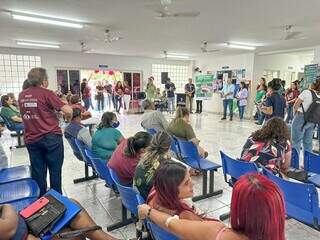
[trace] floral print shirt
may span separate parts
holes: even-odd
[[[276,141],[262,142],[255,141],[252,137],[249,137],[244,146],[241,155],[241,160],[249,162],[255,162],[259,166],[264,166],[269,169],[274,173],[279,173],[281,168],[281,164],[285,161],[285,154],[291,151],[291,145],[289,141],[285,144],[280,144]]]

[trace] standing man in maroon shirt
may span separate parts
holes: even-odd
[[[23,91],[19,95],[19,102],[20,110],[25,128],[25,142],[30,157],[32,177],[38,184],[40,189],[40,194],[43,195],[47,190],[47,185],[46,181],[48,168],[50,176],[50,187],[58,192],[62,193],[61,184],[62,179],[61,175],[64,156],[64,150],[62,136],[62,132],[59,126],[57,112],[62,111],[67,119],[70,119],[72,115],[72,109],[70,106],[66,105],[56,96],[54,92],[42,87],[44,81],[48,81],[48,78],[46,70],[42,68],[32,68],[28,74],[28,81],[31,86]]]

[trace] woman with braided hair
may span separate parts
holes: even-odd
[[[107,165],[116,172],[120,180],[123,185],[131,185],[132,183],[136,167],[142,155],[145,151],[146,147],[148,147],[150,143],[151,139],[151,135],[149,133],[141,131],[142,132],[138,132],[133,136],[123,140],[117,147]]]
[[[171,143],[171,138],[168,133],[163,131],[158,131],[153,137],[149,145],[146,149],[139,163],[136,168],[133,182],[135,186],[139,191],[142,197],[146,199],[153,185],[155,173],[161,164],[167,161],[171,161],[171,157],[169,151]]]

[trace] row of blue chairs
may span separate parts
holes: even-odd
[[[255,163],[241,161],[231,158],[221,151],[220,152],[221,158],[223,171],[226,182],[232,187],[238,178],[248,173],[261,172],[278,185],[282,191],[284,195],[286,206],[286,212],[288,216],[313,227],[318,230],[320,230],[319,225],[320,215],[319,198],[317,190],[315,185],[310,183],[295,182],[286,180],[276,176],[266,169],[259,169]],[[312,158],[311,162],[316,159],[320,161],[319,156],[311,153],[306,153],[305,156]],[[226,214],[220,215],[220,220],[225,220],[230,215]],[[309,159],[305,160],[305,162],[311,160]],[[320,170],[318,167],[318,171]]]
[[[88,163],[94,170],[99,177],[101,179],[105,181],[105,186],[112,189],[118,194],[119,194],[122,202],[122,218],[120,222],[110,225],[107,228],[108,232],[125,226],[135,222],[138,220],[138,204],[144,203],[144,201],[140,194],[131,186],[126,186],[122,185],[115,171],[105,165],[104,160],[99,158],[95,156],[92,152],[82,141],[76,140],[76,143],[79,148],[84,156],[83,157],[87,159]],[[169,236],[166,238],[155,238],[155,240],[163,240],[170,239],[174,240],[177,239],[176,237],[162,229],[152,223],[149,223],[150,228],[155,236]],[[128,218],[127,214],[129,210],[131,216],[132,217]]]
[[[175,154],[176,158],[184,163],[190,167],[196,170],[201,172],[203,177],[202,184],[202,194],[198,196],[193,197],[192,201],[197,201],[208,198],[214,196],[222,194],[222,190],[214,191],[214,172],[221,168],[221,165],[215,163],[211,161],[200,156],[198,153],[197,147],[190,141],[187,141],[179,139],[174,136],[171,136],[172,141],[171,146],[171,151]],[[146,129],[152,136],[158,131],[155,129]],[[208,171],[209,173],[209,190],[208,187]]]

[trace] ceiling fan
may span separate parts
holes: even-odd
[[[89,48],[88,47],[84,41],[81,41],[80,44],[80,49],[82,53],[89,53],[93,50]]]
[[[203,53],[215,52],[219,52],[221,50],[217,49],[208,49],[208,42],[206,41],[204,41],[201,46],[200,48]]]
[[[113,32],[109,29],[106,29],[104,33],[104,39],[103,41],[107,43],[111,43],[122,39],[124,38],[119,34],[121,33]]]
[[[294,40],[301,39],[304,37],[300,36],[302,32],[297,31],[293,31],[293,29],[294,25],[286,25],[285,28],[284,26],[285,36],[283,40]]]
[[[159,19],[176,18],[192,18],[196,17],[200,15],[200,12],[198,11],[180,12],[171,12],[169,9],[172,4],[174,0],[159,0],[157,4],[158,5],[156,10],[154,10],[156,13],[156,17],[154,18]]]

